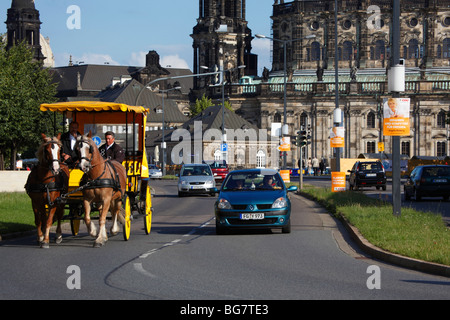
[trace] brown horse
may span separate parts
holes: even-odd
[[[58,223],[56,233],[56,243],[62,243],[61,221],[64,211],[64,204],[56,200],[63,192],[67,192],[69,179],[69,170],[67,166],[60,162],[60,153],[62,146],[60,139],[60,133],[57,137],[49,138],[42,134],[43,141],[38,150],[37,155],[39,162],[38,166],[34,168],[29,175],[25,187],[27,193],[31,199],[33,211],[35,216],[35,224],[37,228],[38,240],[42,248],[49,248],[49,236],[50,228],[54,221],[55,213]]]
[[[91,138],[90,132],[88,135],[81,136],[77,138],[76,149],[79,154],[80,161],[79,166],[84,173],[87,180],[83,193],[83,201],[85,213],[85,222],[91,236],[97,237],[93,247],[100,247],[104,245],[108,239],[106,232],[106,218],[108,211],[111,211],[113,224],[110,231],[112,235],[118,234],[119,230],[117,219],[125,223],[120,211],[122,207],[122,198],[125,194],[126,182],[126,171],[124,166],[118,162],[113,160],[107,160],[102,157],[97,147]],[[98,236],[95,226],[91,221],[90,217],[91,205],[92,202],[96,203],[99,209],[100,216],[99,219],[99,231]]]

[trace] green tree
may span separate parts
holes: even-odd
[[[212,100],[209,98],[208,99],[204,93],[202,97],[200,100],[198,99],[197,98],[195,104],[190,106],[191,117],[193,117],[200,113],[204,110],[211,106],[213,106]]]
[[[52,79],[48,69],[42,68],[41,64],[33,60],[32,51],[23,43],[6,50],[5,44],[0,41],[0,169],[4,169],[5,156],[9,157],[10,167],[15,169],[16,155],[29,149],[37,150],[40,140],[40,134],[45,133],[49,135],[53,134],[53,115],[40,111],[39,107],[41,103],[50,103],[55,101],[56,84],[52,84]]]
[[[191,117],[193,117],[200,113],[204,110],[211,106],[215,105],[209,97],[208,99],[204,93],[202,97],[199,101],[199,99],[196,100],[195,104],[190,106]],[[231,106],[231,105],[229,101],[225,101],[225,107],[231,111],[234,111]]]

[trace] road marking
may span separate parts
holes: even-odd
[[[151,255],[163,249],[164,248],[172,246],[182,241],[182,239],[176,239],[164,244],[161,247],[152,249],[144,253],[139,256],[139,259],[145,259],[147,258]],[[150,273],[143,268],[142,263],[134,263],[134,269],[140,273],[144,275],[152,278],[156,278],[156,276]],[[215,217],[212,218],[201,225],[192,229],[191,231],[186,234],[183,235],[183,237],[187,237],[197,232],[198,230],[203,228],[209,225],[214,218]]]
[[[140,273],[144,275],[152,278],[156,278],[156,276],[147,271],[143,268],[142,263],[134,263],[134,269]]]

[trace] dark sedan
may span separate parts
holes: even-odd
[[[420,201],[422,197],[442,197],[446,200],[448,200],[450,196],[450,166],[446,165],[425,165],[421,166],[418,166],[414,168],[404,185],[404,190],[405,200],[408,200],[414,196],[416,201]]]
[[[291,229],[290,221],[291,203],[287,193],[298,189],[294,186],[286,188],[282,179],[277,171],[269,169],[249,169],[247,170],[238,170],[230,172],[226,177],[215,205],[216,231],[217,234],[224,234],[228,229],[241,228],[281,228],[283,233],[289,233]]]

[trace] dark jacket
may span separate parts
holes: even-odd
[[[70,156],[65,162],[71,169],[74,166],[78,159],[77,152],[76,154],[75,147],[73,150],[71,147],[70,132],[67,132],[61,135],[62,149],[61,155],[66,154]],[[82,135],[78,132],[77,131],[77,136],[81,136]]]
[[[100,153],[103,157],[103,158],[111,160],[115,160],[121,163],[123,162],[125,158],[125,154],[123,148],[121,147],[116,143],[114,143],[108,150],[105,142],[99,149]]]

